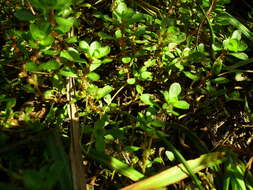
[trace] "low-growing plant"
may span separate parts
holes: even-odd
[[[252,88],[252,27],[252,13],[246,18],[236,18],[234,9],[229,14],[226,8],[232,6],[230,0],[200,0],[134,1],[130,0],[98,1],[72,0],[0,0],[0,28],[0,49],[0,85],[0,168],[1,174],[0,189],[123,189],[167,189],[202,189],[252,189],[252,174],[250,170],[252,157]],[[250,3],[243,2],[243,6],[251,6]]]

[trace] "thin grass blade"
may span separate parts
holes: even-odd
[[[134,181],[137,181],[145,177],[144,176],[144,175],[136,170],[130,167],[125,163],[111,156],[105,154],[101,152],[96,152],[92,150],[91,150],[88,155],[92,158],[114,169],[123,175]]]
[[[186,178],[189,177],[188,173],[185,168],[183,164],[179,164],[160,173],[148,178],[128,186],[120,189],[121,190],[152,190],[167,186],[173,184]],[[215,153],[210,153],[201,155],[199,158],[192,160],[187,161],[187,163],[193,172],[196,173],[203,169],[219,164],[221,164],[225,159],[225,152],[213,152]]]

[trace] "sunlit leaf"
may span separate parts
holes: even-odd
[[[166,150],[165,153],[166,157],[171,161],[174,161],[175,160],[175,156],[174,156],[173,152]]]
[[[46,36],[45,38],[39,41],[39,44],[43,46],[48,46],[52,45],[52,44],[54,41],[55,40],[54,37],[50,36]]]
[[[231,39],[234,39],[241,40],[241,31],[239,30],[235,30],[232,35]]]
[[[169,99],[174,99],[172,98],[178,97],[181,92],[181,85],[178,83],[176,82],[172,84],[171,85],[169,89],[169,93],[168,91],[169,95],[168,93]]]
[[[135,78],[129,78],[128,80],[127,78],[127,83],[131,85],[134,84],[135,84],[136,81]]]
[[[90,80],[94,81],[98,81],[100,79],[100,75],[94,72],[91,72],[87,74],[87,78]]]
[[[69,71],[62,69],[59,71],[60,76],[61,75],[67,77],[77,77],[77,76],[73,71]]]
[[[100,48],[95,50],[93,54],[94,57],[98,59],[103,57],[109,54],[110,52],[110,47],[108,46],[103,46],[105,47],[100,47]]]
[[[154,65],[156,62],[156,60],[154,59],[148,59],[148,60],[144,62],[144,64],[146,67],[150,67]]]
[[[58,24],[58,27],[56,27],[56,30],[58,30],[62,32],[63,33],[69,32],[75,21],[76,20],[72,17],[67,18],[59,17],[54,18],[56,19],[56,23]]]
[[[89,49],[89,53],[91,57],[93,56],[95,51],[98,51],[101,46],[101,44],[97,41],[95,41],[91,43]]]
[[[194,81],[198,81],[200,78],[198,75],[193,73],[189,71],[183,71],[183,72],[185,75],[187,77]]]
[[[97,91],[96,95],[96,99],[101,99],[102,98],[111,92],[114,88],[108,85],[106,86],[102,87],[104,88],[99,88]]]
[[[29,25],[31,26],[29,26],[31,34],[34,40],[42,40],[49,35],[50,31],[50,24],[48,23],[43,22],[39,23],[34,23]]]
[[[152,80],[153,77],[151,72],[147,71],[143,71],[145,72],[141,72],[140,77],[141,75],[141,80]]]
[[[127,152],[132,152],[140,150],[141,148],[137,146],[126,146],[125,149]]]
[[[122,60],[122,62],[126,64],[130,62],[131,61],[131,57],[124,57],[120,60]]]
[[[45,63],[40,64],[39,67],[40,70],[49,71],[49,72],[52,71],[59,69],[60,67],[59,63],[53,60],[51,61],[49,61]]]
[[[118,39],[122,37],[123,36],[121,30],[116,30],[115,33],[115,37]]]
[[[242,52],[239,52],[235,53],[229,53],[229,55],[231,55],[241,60],[247,60],[248,59],[248,55],[246,53]]]
[[[39,71],[39,69],[38,65],[34,62],[29,62],[25,64],[25,70],[28,71]]]
[[[227,39],[223,41],[224,48],[230,51],[236,52],[240,51],[244,51],[248,48],[247,44],[240,40],[234,39]]]
[[[147,105],[154,106],[155,104],[153,100],[151,98],[150,94],[142,94],[140,97],[140,99],[143,103]]]
[[[87,51],[89,50],[89,44],[85,41],[80,41],[79,44],[79,46],[82,50]]]
[[[100,67],[102,64],[103,63],[99,60],[97,60],[97,61],[91,64],[90,63],[89,70],[92,71],[93,71]]]
[[[42,10],[46,10],[45,11],[52,9],[61,9],[65,7],[67,7],[71,4],[72,0],[31,0],[31,2],[33,6]]]
[[[70,61],[81,63],[85,63],[88,62],[84,59],[81,59],[80,56],[79,52],[76,49],[72,48],[68,48],[68,50],[65,50],[61,51],[60,56],[61,57],[66,59]]]
[[[179,109],[189,109],[190,106],[189,103],[185,102],[187,101],[181,100],[176,102],[175,103],[174,101],[173,106]]]
[[[123,175],[134,181],[137,181],[145,177],[144,176],[144,175],[133,168],[128,166],[127,164],[113,157],[112,157],[100,152],[90,151],[89,154],[90,157],[108,166],[109,166],[117,171]]]
[[[224,84],[229,82],[229,80],[227,78],[223,77],[218,77],[212,80],[214,83],[220,84]]]

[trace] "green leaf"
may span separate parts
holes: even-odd
[[[152,67],[156,62],[156,60],[154,59],[148,59],[148,60],[144,62],[145,67]]]
[[[131,85],[135,84],[136,81],[135,78],[129,78],[128,80],[127,78],[127,83]]]
[[[241,60],[247,60],[248,59],[248,55],[246,53],[240,52],[236,52],[238,53],[229,53],[229,55],[231,55]]]
[[[214,79],[211,81],[217,84],[224,84],[229,82],[229,80],[227,78],[223,77],[219,77]]]
[[[142,94],[140,97],[140,99],[143,103],[147,105],[154,106],[155,104],[155,103],[151,98],[150,94]]]
[[[77,36],[73,36],[68,38],[67,39],[66,37],[65,42],[70,43],[74,43],[78,42]]]
[[[115,31],[115,35],[116,39],[122,38],[123,35],[122,34],[121,30],[119,29]]]
[[[141,148],[137,146],[126,146],[125,149],[125,151],[130,152],[134,152],[140,150]]]
[[[94,57],[98,59],[99,59],[109,54],[110,52],[110,47],[108,46],[103,46],[105,47],[100,47],[100,48],[95,50],[93,54]]]
[[[19,10],[15,12],[14,15],[16,18],[22,21],[27,21],[34,20],[36,17],[29,12],[30,11],[24,10]]]
[[[39,70],[42,70],[50,72],[51,71],[58,70],[60,67],[59,63],[53,60],[51,61],[49,61],[45,63],[43,63],[39,65]]]
[[[68,48],[68,50],[65,50],[61,51],[60,56],[61,57],[73,62],[83,63],[87,63],[88,62],[84,59],[81,59],[79,53],[76,49],[72,48]]]
[[[43,54],[49,55],[52,56],[59,55],[57,54],[61,53],[55,50],[50,50],[47,49],[40,51],[44,53]]]
[[[94,57],[93,56],[95,52],[96,51],[100,50],[98,49],[101,48],[101,44],[97,41],[95,41],[91,43],[89,49],[89,53],[90,57]]]
[[[142,13],[137,13],[139,12],[135,13],[134,14],[131,18],[130,22],[132,23],[137,22],[141,22],[143,19],[143,22],[145,18]]]
[[[89,44],[85,41],[80,41],[79,43],[79,47],[83,50],[87,52],[88,52],[89,48],[90,48]]]
[[[111,104],[112,98],[110,94],[106,94],[108,95],[104,96],[103,100],[109,105]]]
[[[77,77],[77,76],[69,67],[66,67],[62,68],[59,72],[60,75],[67,77]]]
[[[105,58],[100,62],[103,64],[105,64],[113,61],[113,59],[109,58]]]
[[[166,157],[171,161],[174,161],[175,160],[175,156],[172,151],[170,151],[166,150],[165,153]]]
[[[28,71],[39,71],[39,69],[38,65],[34,62],[29,62],[25,64],[25,70]]]
[[[142,94],[144,90],[144,88],[138,84],[136,86],[136,91],[140,94]]]
[[[51,9],[62,9],[66,7],[69,7],[72,1],[73,0],[31,0],[32,5],[35,7],[40,9],[44,11],[47,11]]]
[[[128,9],[126,4],[123,2],[119,2],[118,5],[115,10],[118,14],[122,14],[128,10],[126,9]]]
[[[241,40],[241,31],[239,30],[235,30],[232,35],[231,39],[234,39]]]
[[[101,99],[102,98],[111,92],[114,88],[108,85],[102,88],[99,88],[96,93],[96,99]]]
[[[220,73],[222,69],[223,65],[223,61],[219,56],[215,61],[212,67],[213,70],[216,75]]]
[[[98,81],[100,79],[100,75],[94,72],[91,72],[87,74],[87,78],[90,80],[94,81]]]
[[[131,57],[124,57],[120,60],[125,64],[132,62],[131,61]]]
[[[55,90],[46,90],[45,92],[44,90],[43,96],[44,98],[50,100],[50,99],[54,99],[55,97]]]
[[[240,40],[236,39],[227,39],[223,41],[223,44],[224,48],[230,51],[236,52],[240,51],[244,51],[248,48],[247,44]]]
[[[151,72],[147,71],[141,72],[141,73],[140,77],[141,75],[141,80],[150,80],[148,81],[152,80],[153,77]]]
[[[189,109],[190,105],[185,101],[184,100],[180,100],[180,101],[175,102],[174,101],[173,106],[179,109]]]
[[[169,95],[168,93],[169,99],[175,99],[173,98],[178,97],[181,92],[181,87],[179,83],[176,82],[172,84],[171,85],[169,89]]]
[[[90,64],[89,69],[91,71],[93,71],[100,67],[102,64],[103,63],[99,60],[98,60],[94,61],[94,62]]]
[[[108,166],[109,166],[118,172],[125,176],[134,181],[137,181],[145,177],[144,176],[144,175],[136,170],[130,167],[125,163],[113,157],[112,157],[100,152],[95,152],[94,150],[90,150],[88,157],[89,155],[91,158],[96,160]]]
[[[60,26],[56,27],[56,30],[58,30],[62,32],[62,33],[66,33],[69,32],[75,21],[76,20],[72,17],[66,18],[60,17],[56,17],[56,23]]]
[[[239,81],[243,81],[247,80],[247,76],[243,75],[245,74],[241,72],[236,72],[235,75],[235,80],[239,82]]]
[[[43,46],[48,46],[52,45],[52,44],[54,41],[54,37],[50,36],[46,36],[45,38],[39,41],[39,44]]]
[[[7,102],[6,105],[6,109],[11,110],[16,104],[16,98],[7,98],[6,101]]]
[[[106,40],[113,40],[114,38],[114,37],[104,32],[100,31],[99,33],[98,31],[98,35],[101,39]]]
[[[31,34],[34,40],[42,40],[48,36],[50,32],[50,25],[49,23],[41,22],[42,23],[38,23],[34,24],[34,23],[29,26]]]
[[[177,27],[173,26],[170,26],[167,30],[167,38],[166,40],[170,43],[174,43],[178,44],[186,40],[186,34],[182,32],[180,32],[180,31]]]
[[[183,71],[183,72],[185,75],[187,77],[194,81],[198,81],[200,78],[198,75],[193,73],[189,71]]]
[[[165,127],[165,122],[160,120],[154,120],[150,123],[152,126],[159,127]]]
[[[166,91],[162,92],[162,93],[164,97],[165,101],[169,103],[170,101],[169,92],[167,91]],[[177,102],[177,99],[176,100]]]

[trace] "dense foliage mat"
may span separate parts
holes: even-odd
[[[252,111],[253,101],[252,68],[253,64],[253,4],[247,1],[213,0],[166,0],[162,1],[126,0],[0,0],[0,147],[0,189],[11,190],[53,190],[110,189],[134,190],[169,189],[223,189],[242,190],[253,189],[252,163],[253,159],[253,115]]]

